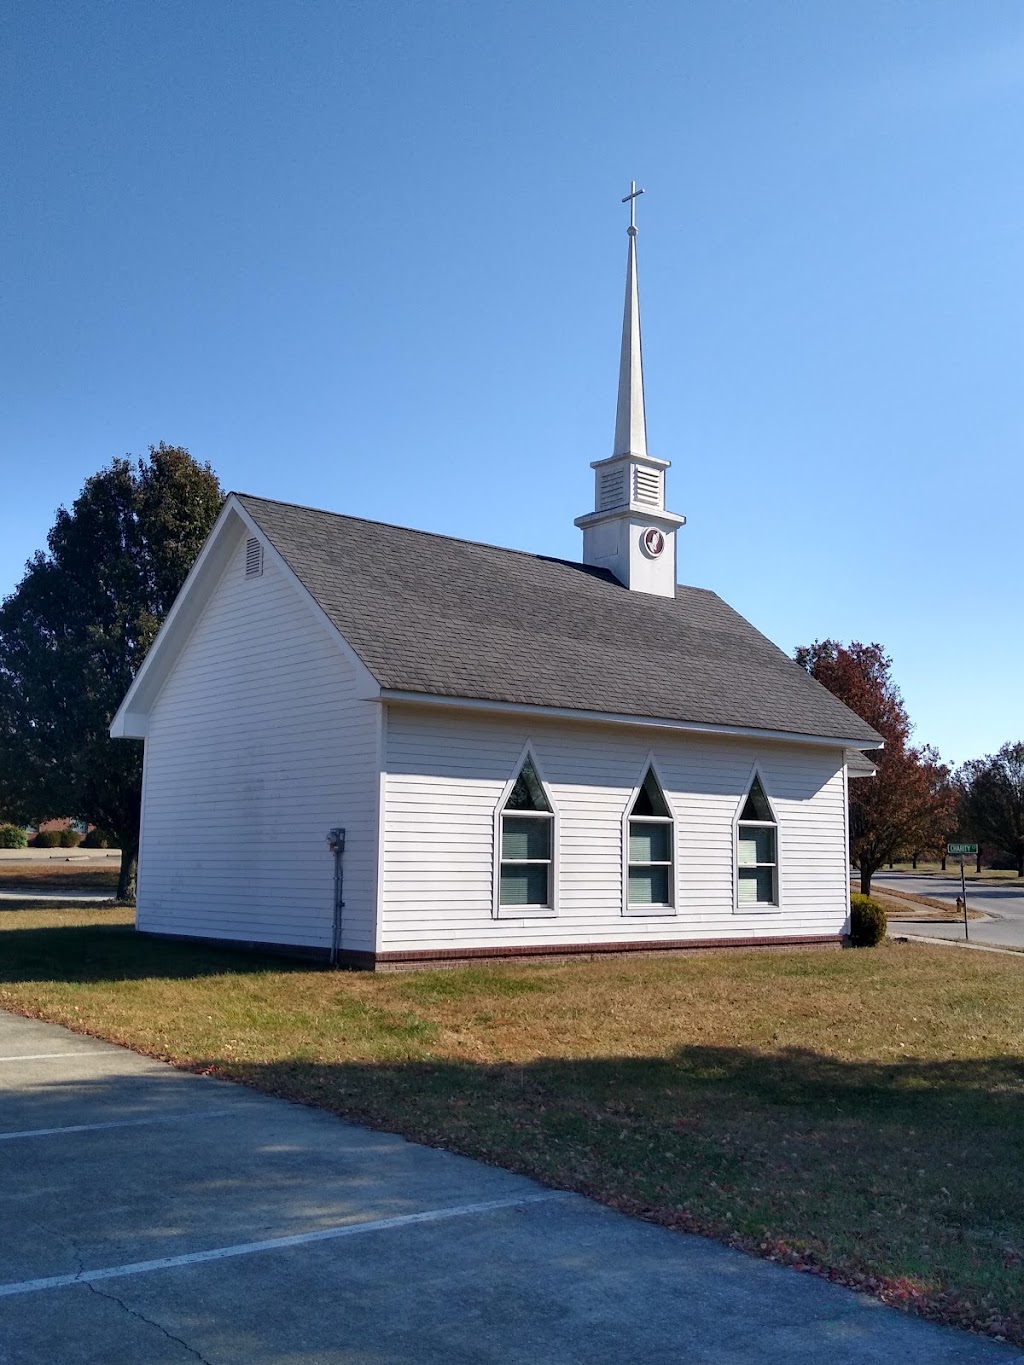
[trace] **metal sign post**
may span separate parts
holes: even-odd
[[[965,858],[969,856],[976,856],[978,851],[977,843],[949,843],[946,848],[949,857],[958,859],[960,864],[963,913],[964,917],[965,941],[969,941],[968,916],[968,911],[966,895],[965,872]]]
[[[965,865],[964,860],[961,856],[960,863],[963,907],[965,934],[965,941],[969,941],[968,918],[965,879]]]

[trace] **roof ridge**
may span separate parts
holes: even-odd
[[[266,497],[231,489],[227,496],[251,500],[279,507],[317,514],[370,526],[381,526],[436,540],[492,550],[529,559],[560,563],[593,572],[594,567],[581,560],[571,559],[562,556],[522,550],[484,541],[473,540],[466,537],[454,536],[372,518]],[[677,583],[676,587],[713,596],[719,596],[713,589]]]
[[[466,537],[451,536],[436,532],[342,512],[264,497],[232,490],[228,495],[257,501],[295,510],[309,512],[371,526],[380,526],[404,531],[414,535],[495,550],[508,554],[521,556],[531,559],[551,559],[585,568],[590,568],[581,561],[568,560],[560,556],[543,555],[538,552],[525,551],[488,542],[472,540]]]

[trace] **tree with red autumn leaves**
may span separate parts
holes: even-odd
[[[956,806],[948,768],[930,746],[915,748],[910,744],[911,724],[901,696],[891,676],[891,661],[880,645],[853,642],[847,647],[832,639],[796,649],[795,658],[810,674],[883,736],[885,747],[869,754],[877,769],[875,777],[852,780],[849,791],[850,847],[852,863],[859,869],[862,894],[869,896],[873,874],[883,865],[916,850],[937,848],[956,824]]]

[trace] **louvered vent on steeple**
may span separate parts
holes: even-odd
[[[634,486],[633,493],[633,501],[660,508],[663,504],[663,475],[661,471],[647,468],[637,465],[633,469]]]
[[[598,473],[598,510],[606,510],[623,505],[628,501],[626,473],[625,466],[600,469]]]
[[[246,545],[245,570],[245,577],[250,578],[262,575],[263,569],[263,547],[258,537],[248,537]]]

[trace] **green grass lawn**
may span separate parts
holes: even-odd
[[[465,968],[400,975],[332,973],[278,960],[135,938],[124,910],[46,909],[0,916],[0,1006],[83,1029],[199,1071],[214,1073],[590,1194],[618,1208],[866,1289],[893,1304],[1024,1343],[1024,964],[1014,957],[908,944],[844,952],[750,953]]]

